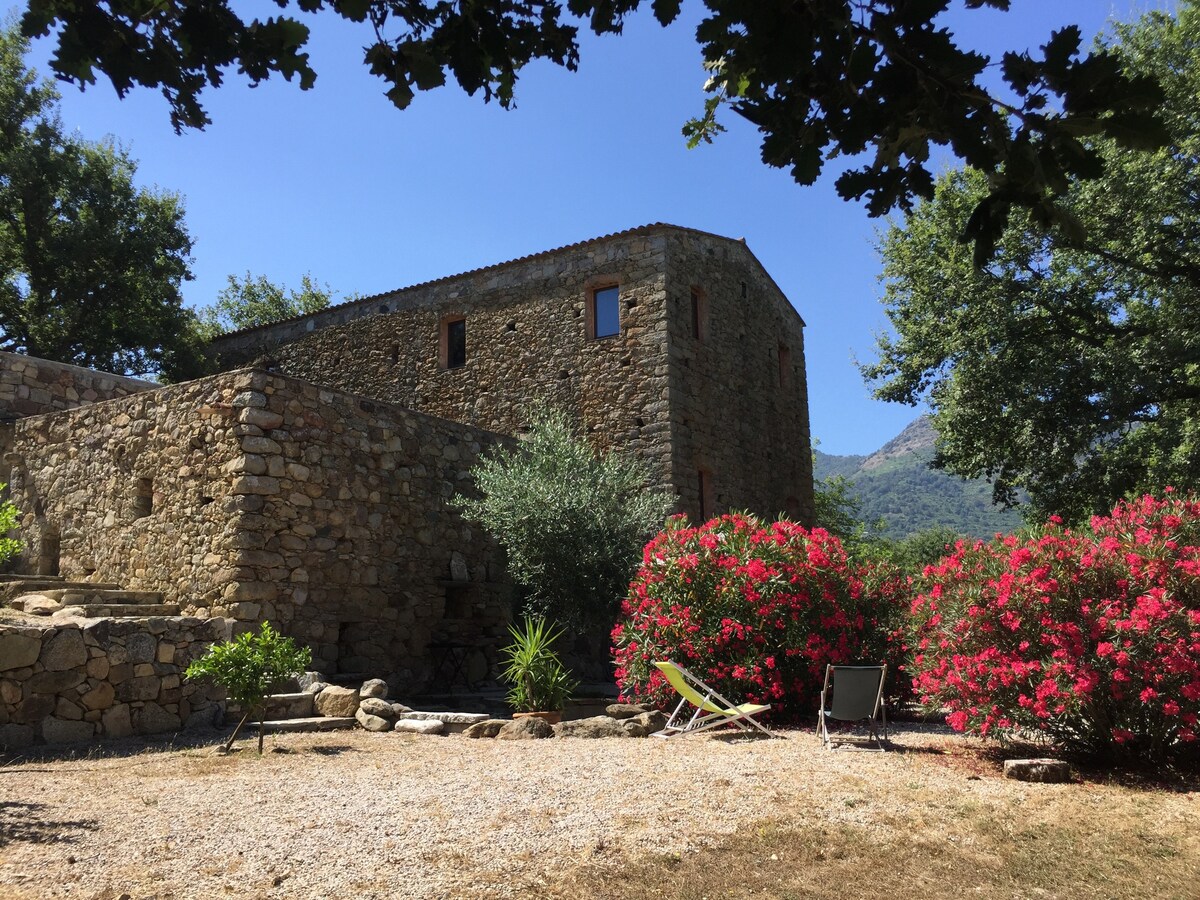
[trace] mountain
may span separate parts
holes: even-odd
[[[927,416],[909,424],[901,433],[871,455],[834,455],[814,451],[814,475],[818,480],[841,474],[853,483],[853,492],[861,501],[861,515],[869,523],[881,518],[887,523],[886,535],[900,539],[914,532],[938,526],[950,527],[966,535],[987,538],[998,532],[1009,532],[1022,524],[1020,513],[991,505],[991,485],[983,480],[966,481],[928,467],[934,455],[935,432]]]

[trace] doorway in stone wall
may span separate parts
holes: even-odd
[[[39,540],[35,574],[42,576],[53,576],[57,577],[60,573],[60,563],[61,541],[59,530],[52,526],[45,526],[42,530]]]

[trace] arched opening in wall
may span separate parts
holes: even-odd
[[[59,531],[56,527],[47,525],[43,527],[39,543],[36,564],[36,574],[44,576],[58,576],[60,572],[60,548],[61,540]]]
[[[369,623],[354,621],[343,621],[338,624],[336,673],[343,675],[365,675],[371,669],[371,645],[377,629]]]
[[[153,511],[153,478],[137,478],[135,486],[135,493],[133,501],[133,516],[135,520],[149,516]]]

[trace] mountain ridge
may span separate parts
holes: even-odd
[[[861,501],[860,515],[868,524],[883,519],[886,524],[885,537],[898,538],[933,527],[948,527],[970,537],[989,538],[999,532],[1009,532],[1021,526],[1022,520],[1017,510],[1007,510],[991,504],[991,486],[985,479],[965,480],[928,467],[935,454],[936,433],[928,416],[920,416],[871,455],[837,455],[814,451],[814,478],[823,479],[840,475],[852,483],[851,493]]]

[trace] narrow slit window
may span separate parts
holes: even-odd
[[[612,286],[594,291],[593,298],[593,334],[595,338],[600,338],[619,335],[619,290],[617,286]]]
[[[700,313],[700,298],[697,292],[693,290],[690,294],[692,335],[694,339],[699,340],[701,336]]]
[[[149,478],[140,478],[136,480],[133,510],[133,517],[137,519],[149,516],[153,511],[153,480]]]
[[[458,319],[446,323],[445,327],[446,369],[462,368],[466,362],[466,324],[465,319]]]
[[[778,348],[778,377],[780,387],[785,388],[790,385],[791,367],[791,360],[790,351],[787,346],[780,344]]]
[[[715,499],[711,472],[704,469],[697,470],[698,505],[701,524],[714,515]]]

